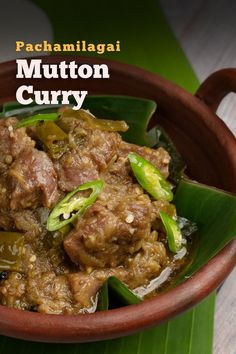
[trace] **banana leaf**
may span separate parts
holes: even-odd
[[[186,238],[192,235],[198,231],[198,227],[196,223],[191,220],[187,219],[183,217],[177,216],[177,222],[182,234],[184,238]]]
[[[135,0],[120,0],[111,6],[111,0],[95,1],[86,1],[70,0],[69,7],[67,2],[61,2],[55,12],[55,2],[46,0],[30,0],[41,7],[41,8],[48,16],[53,26],[54,38],[54,43],[76,43],[76,41],[85,39],[89,43],[114,43],[119,39],[121,43],[121,52],[115,52],[110,51],[103,54],[97,54],[89,51],[76,53],[80,59],[82,55],[91,56],[98,56],[101,58],[107,58],[131,64],[145,69],[163,76],[186,88],[191,92],[195,92],[199,84],[198,80],[181,47],[175,37],[163,13],[158,0],[149,0],[138,2]]]
[[[0,354],[32,354],[61,354],[65,353],[82,354],[170,354],[210,354],[212,349],[213,327],[212,318],[214,314],[215,297],[215,293],[213,293],[196,307],[182,315],[157,327],[126,337],[112,340],[93,343],[81,344],[55,344],[28,342],[15,339],[11,339],[6,337],[0,337]]]
[[[125,120],[128,124],[130,128],[127,132],[122,134],[122,137],[127,141],[133,143],[137,143],[137,137],[140,145],[150,145],[147,134],[147,127],[150,119],[156,109],[156,103],[151,100],[137,98],[133,97],[123,96],[115,96],[116,98],[114,101],[114,96],[88,96],[84,103],[83,108],[88,109],[97,117],[100,118],[119,120]]]
[[[176,186],[179,182],[183,174],[186,167],[186,165],[182,157],[173,143],[168,135],[161,126],[156,126],[149,131],[148,134],[149,141],[151,146],[156,147],[162,147],[168,151],[171,157],[171,159],[169,167],[170,176],[169,177],[170,181]]]
[[[177,210],[178,215],[186,218],[196,223],[198,227],[197,240],[198,245],[192,262],[185,272],[182,280],[192,275],[211,259],[215,255],[228,243],[236,237],[236,196],[218,189],[211,187],[186,179],[182,179],[178,186],[174,200]]]
[[[0,118],[6,118],[14,116],[21,117],[26,117],[43,112],[43,113],[54,112],[61,106],[60,104],[50,105],[44,105],[42,106],[35,103],[32,103],[28,105],[24,106],[19,103],[14,101],[15,102],[8,102],[3,104],[2,106],[2,110],[0,113]]]
[[[109,301],[112,296],[112,292],[120,304],[126,305],[137,304],[141,302],[142,300],[131,291],[129,290],[127,286],[114,276],[111,276],[106,280],[101,289],[99,293],[98,300],[97,310],[100,311],[108,310],[109,308]]]
[[[105,311],[109,309],[109,296],[108,291],[109,293],[108,284],[108,280],[106,280],[100,290],[98,296],[97,311]]]

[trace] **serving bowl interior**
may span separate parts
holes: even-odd
[[[89,94],[116,94],[133,96],[152,99],[157,102],[157,110],[150,123],[150,127],[158,123],[162,126],[171,137],[187,164],[187,175],[195,180],[236,193],[236,140],[224,124],[203,102],[167,80],[138,68],[120,63],[91,58],[76,59],[72,57],[48,56],[43,59],[43,63],[58,63],[63,60],[92,64],[97,63],[107,63],[110,70],[110,78],[101,80],[97,79],[75,80],[52,79],[48,80],[39,79],[16,79],[16,65],[14,61],[0,64],[0,105],[10,101],[15,101],[15,91],[21,85],[33,85],[35,90],[88,90]],[[179,286],[142,303],[121,308],[92,314],[70,315],[49,315],[21,311],[0,306],[0,333],[6,335],[29,340],[55,342],[81,342],[101,340],[127,335],[157,324],[178,314],[192,306],[203,299],[223,281],[235,265],[236,251],[236,241],[233,241],[194,275]]]

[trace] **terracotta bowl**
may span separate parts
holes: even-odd
[[[36,89],[69,89],[73,90],[86,89],[92,94],[120,94],[150,98],[157,102],[158,113],[153,119],[152,124],[158,121],[166,130],[172,138],[188,165],[187,175],[201,182],[236,193],[236,140],[232,134],[217,116],[215,112],[222,98],[228,93],[236,90],[236,69],[228,69],[217,72],[208,78],[201,86],[195,97],[172,83],[158,76],[132,66],[121,64],[116,62],[106,61],[110,68],[111,78],[106,80],[24,80],[15,78],[16,70],[15,62],[0,64],[0,104],[14,100],[17,87],[23,84],[33,84]],[[233,268],[236,262],[236,240],[229,244],[205,266],[200,269],[196,274],[177,287],[169,291],[143,303],[109,311],[92,314],[71,316],[67,315],[48,315],[21,311],[0,306],[0,333],[8,336],[37,341],[60,342],[81,342],[101,340],[127,335],[160,323],[184,311],[199,302],[220,285]],[[57,63],[62,60],[77,60],[84,63],[102,63],[97,59],[77,59],[73,57],[57,57],[44,57],[44,63],[53,62]]]

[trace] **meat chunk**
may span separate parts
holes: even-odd
[[[126,262],[126,268],[129,269],[129,275],[127,280],[127,284],[129,285],[130,289],[134,289],[142,285],[144,286],[148,284],[150,280],[158,276],[163,268],[168,264],[168,258],[164,244],[161,242],[157,241],[155,231],[150,236],[148,240],[142,244],[142,248],[134,257],[130,257]]]
[[[138,185],[129,186],[125,189],[118,186],[109,186],[108,184],[99,197],[98,201],[89,209],[83,217],[79,218],[76,227],[66,238],[64,242],[64,248],[72,261],[85,267],[95,267],[100,268],[109,266],[116,267],[120,265],[128,256],[133,254],[139,250],[146,237],[150,235],[152,205],[149,197],[143,193]]]
[[[54,164],[58,177],[58,184],[61,190],[66,191],[71,191],[80,185],[88,181],[98,178],[98,173],[96,167],[91,158],[90,158],[75,150],[67,153],[62,156],[60,160],[55,162]]]
[[[15,159],[27,148],[34,148],[35,143],[26,133],[25,128],[15,129],[15,125],[17,124],[18,120],[15,118],[10,118],[6,119],[1,119],[0,122],[0,227],[7,230],[14,228],[14,220],[13,220],[9,210],[10,208],[10,192],[8,174],[9,169]]]
[[[52,314],[56,314],[71,313],[71,305],[72,301],[70,288],[66,275],[61,275],[57,276],[52,272],[47,272],[40,274],[31,272],[33,273],[28,277],[26,285],[26,291],[27,301],[36,305],[38,311],[44,313]],[[37,279],[40,278],[40,281]]]
[[[7,176],[3,175],[0,175],[0,207],[2,210],[6,209],[4,210],[8,209],[9,205],[9,190]]]
[[[21,273],[12,272],[6,281],[2,285],[0,282],[0,292],[1,304],[5,305],[9,307],[12,307],[20,309],[26,309],[24,305],[26,301],[21,301],[25,299],[26,286],[26,282],[24,278],[19,274]]]
[[[121,136],[117,133],[93,129],[84,123],[84,122],[72,117],[65,117],[60,119],[59,124],[66,130],[71,129],[68,135],[69,137],[69,141],[70,151],[65,154],[58,160],[54,164],[58,175],[59,187],[64,191],[70,191],[77,187],[81,184],[97,178],[101,172],[105,171],[108,165],[116,155],[121,141]]]
[[[9,118],[7,119],[0,120],[0,154],[4,161],[6,158],[10,159],[11,157],[14,158],[20,155],[24,149],[28,148],[34,148],[35,143],[27,134],[25,128],[14,129],[14,128],[18,121],[16,118]]]
[[[3,209],[0,209],[0,228],[6,230],[10,230],[14,229],[14,220],[10,212]]]
[[[11,199],[10,206],[12,210],[31,208],[35,208],[42,205],[48,208],[52,207],[58,199],[57,182],[57,177],[52,163],[46,153],[35,149],[25,150],[15,161],[12,165],[9,171],[9,176],[11,180],[13,191],[11,195]]]
[[[69,274],[67,276],[70,286],[75,304],[85,312],[88,311],[93,311],[93,306],[98,292],[104,283],[109,277],[114,276],[126,284],[127,284],[130,289],[134,289],[140,286],[144,286],[148,284],[150,280],[159,275],[164,266],[166,266],[168,258],[167,257],[165,247],[162,242],[157,242],[154,232],[150,237],[148,241],[143,242],[141,250],[135,256],[126,258],[122,266],[114,268],[107,268],[94,270],[90,273],[84,272],[80,272]]]
[[[95,297],[101,287],[108,277],[115,276],[121,280],[121,281],[125,281],[127,277],[128,273],[122,266],[118,268],[110,269],[96,270],[89,274],[85,272],[80,272],[68,274],[67,276],[73,296],[73,300],[78,308],[83,309],[83,312],[92,312],[94,309]]]
[[[107,167],[108,164],[115,155],[116,154],[121,141],[120,135],[116,133],[104,131],[96,130],[92,131],[94,132],[90,135],[87,148],[89,149],[89,153],[91,158],[94,162],[96,165],[99,172],[100,172],[104,171]]]
[[[29,233],[32,237],[39,236],[42,231],[42,228],[39,221],[32,210],[24,210],[24,211],[12,212],[11,214],[14,221],[15,227],[17,230],[22,231],[26,233]]]
[[[73,295],[73,299],[77,306],[81,309],[87,309],[87,312],[92,306],[93,308],[93,302],[95,301],[95,297],[99,289],[102,285],[105,278],[104,276],[104,279],[99,279],[92,275],[88,275],[87,273],[83,272],[78,272],[80,273],[75,273],[69,274],[67,275],[71,290]]]
[[[119,156],[123,157],[127,157],[130,152],[133,152],[138,154],[153,164],[154,166],[160,170],[160,172],[165,176],[163,177],[168,177],[169,173],[168,167],[170,162],[170,156],[169,154],[166,150],[161,147],[157,149],[153,149],[143,146],[143,147],[136,145],[127,143],[123,141],[120,145],[119,152]],[[125,165],[130,169],[129,164]]]

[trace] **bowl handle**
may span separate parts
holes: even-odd
[[[200,86],[196,93],[197,97],[204,102],[205,102],[215,113],[222,100],[225,96],[231,92],[236,92],[236,69],[232,68],[228,68],[226,69],[222,69],[210,75]]]

